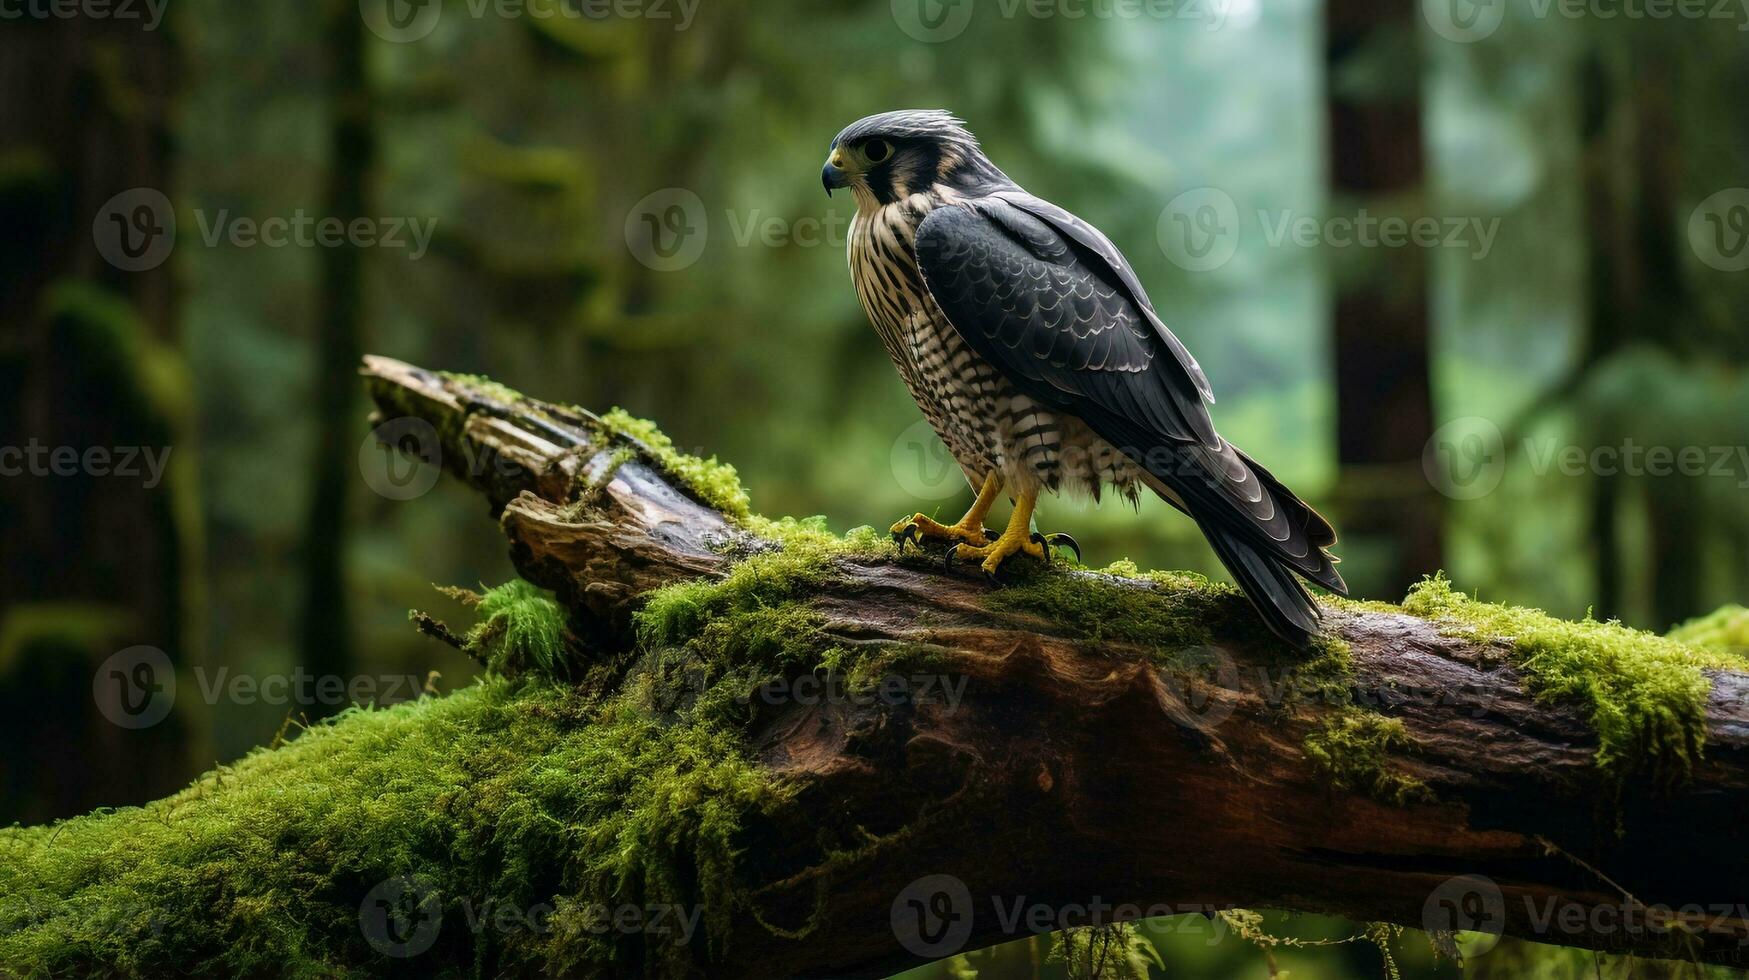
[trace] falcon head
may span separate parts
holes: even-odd
[[[974,197],[1013,183],[982,154],[976,139],[961,121],[946,110],[898,110],[865,117],[845,128],[833,139],[821,178],[828,194],[836,188],[851,188],[861,209],[872,210],[935,187]]]

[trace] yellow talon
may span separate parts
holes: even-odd
[[[985,478],[977,499],[963,518],[954,525],[944,525],[920,513],[897,522],[889,529],[895,541],[901,545],[907,540],[938,540],[958,544],[981,546],[988,544],[990,540],[982,524],[1001,489],[1001,478],[993,472]]]
[[[1032,534],[1030,528],[1032,514],[1036,501],[1036,494],[1025,494],[1016,499],[1013,513],[1006,528],[996,540],[986,545],[956,547],[950,555],[950,560],[957,558],[981,559],[981,567],[986,574],[994,577],[1004,562],[1016,554],[1025,554],[1043,561],[1050,560],[1044,547]]]
[[[939,540],[978,545],[986,544],[989,540],[981,524],[969,525],[963,521],[953,525],[943,525],[924,515],[919,513],[893,524],[891,531],[896,540]]]

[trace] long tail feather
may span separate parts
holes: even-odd
[[[1290,569],[1275,557],[1263,554],[1251,545],[1222,527],[1201,522],[1200,527],[1218,556],[1272,631],[1297,647],[1305,647],[1318,634],[1321,615],[1318,606]]]

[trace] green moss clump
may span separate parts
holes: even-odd
[[[652,421],[636,418],[618,407],[601,416],[601,423],[611,433],[636,440],[648,450],[652,462],[683,483],[702,501],[737,521],[744,521],[751,516],[750,500],[733,466],[719,461],[714,457],[705,459],[680,452],[669,437]]]
[[[1135,923],[1116,923],[1108,925],[1081,927],[1058,931],[1053,934],[1047,962],[1062,965],[1068,980],[1149,980],[1155,970],[1167,969],[1158,951]]]
[[[1338,637],[1324,636],[1300,653],[1269,641],[1269,634],[1240,590],[1189,572],[1142,572],[1127,559],[1090,574],[1074,574],[1055,567],[1036,571],[1012,586],[991,592],[983,601],[995,611],[1030,613],[1089,645],[1118,644],[1146,649],[1158,666],[1174,669],[1205,667],[1207,649],[1223,639],[1235,639],[1281,649],[1273,667],[1292,675],[1296,683],[1283,686],[1297,696],[1313,693],[1327,702],[1348,703],[1354,671],[1348,645]]]
[[[1213,626],[1233,619],[1245,602],[1237,590],[1194,575],[1171,573],[1140,574],[1132,562],[1120,562],[1094,575],[1076,575],[1057,569],[1038,570],[1008,587],[989,592],[983,603],[995,611],[1035,614],[1055,629],[1091,644],[1120,644],[1144,648],[1158,661],[1171,665],[1182,651],[1211,643]]]
[[[520,578],[484,592],[475,602],[478,619],[465,638],[469,653],[497,674],[512,678],[532,673],[555,679],[565,679],[573,676],[564,639],[565,614],[549,593]]]
[[[1392,769],[1389,764],[1390,751],[1410,747],[1413,742],[1401,720],[1350,705],[1326,715],[1320,728],[1307,736],[1301,745],[1307,757],[1338,789],[1361,791],[1380,801],[1400,806],[1411,802],[1432,799],[1431,791],[1420,780]]]
[[[1740,660],[1738,669],[1749,669],[1749,609],[1739,605],[1728,605],[1708,615],[1691,620],[1677,627],[1667,634],[1669,638],[1686,644],[1732,655]]]
[[[169,976],[189,971],[234,976],[357,977],[384,975],[405,963],[423,975],[693,975],[709,949],[731,942],[726,923],[741,900],[733,878],[738,835],[747,819],[782,800],[784,792],[748,756],[739,733],[688,714],[654,713],[629,695],[595,702],[569,689],[494,679],[442,698],[427,698],[383,710],[355,709],[276,748],[215,770],[169,799],[38,827],[0,830],[0,966],[22,976]],[[426,885],[439,926],[430,948],[412,959],[392,959],[371,942],[372,894],[379,884],[406,876]],[[698,932],[682,937],[678,919],[668,919],[668,932],[599,929],[599,909],[645,908],[665,903],[697,916]],[[542,926],[498,927],[491,916],[497,908],[542,917]]]
[[[1404,602],[1405,611],[1432,620],[1451,634],[1478,641],[1505,639],[1511,643],[1513,661],[1525,678],[1528,690],[1541,701],[1577,703],[1585,708],[1601,743],[1596,754],[1597,766],[1618,780],[1644,770],[1663,780],[1684,777],[1701,754],[1706,734],[1704,708],[1711,686],[1704,669],[1743,669],[1743,662],[1729,654],[1703,649],[1612,623],[1556,620],[1539,611],[1479,602],[1454,589],[1442,575],[1417,584]]]
[[[469,386],[482,395],[509,407],[520,406],[529,399],[522,393],[484,375],[449,372],[439,372],[441,377]]]
[[[745,614],[792,605],[820,585],[830,573],[831,552],[823,548],[790,547],[783,550],[759,553],[735,563],[727,576],[720,580],[700,580],[673,584],[653,592],[634,619],[640,644],[648,649],[697,640],[710,624],[738,614]]]

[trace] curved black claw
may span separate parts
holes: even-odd
[[[960,546],[960,542],[954,542],[949,545],[945,551],[943,561],[945,570],[951,573],[953,569],[953,563],[955,555]]]
[[[1052,560],[1052,554],[1049,539],[1043,534],[1034,530],[1030,536],[1030,542],[1039,545],[1042,553],[1044,562],[1048,565]]]
[[[1077,564],[1082,562],[1082,552],[1077,540],[1070,534],[1063,532],[1058,532],[1047,535],[1035,535],[1035,541],[1042,537],[1041,545],[1045,547],[1048,553],[1052,548],[1066,546],[1074,552]]]
[[[906,525],[902,530],[893,534],[893,540],[899,552],[903,553],[904,547],[907,542],[920,549],[922,548],[918,535],[918,527],[912,523]]]

